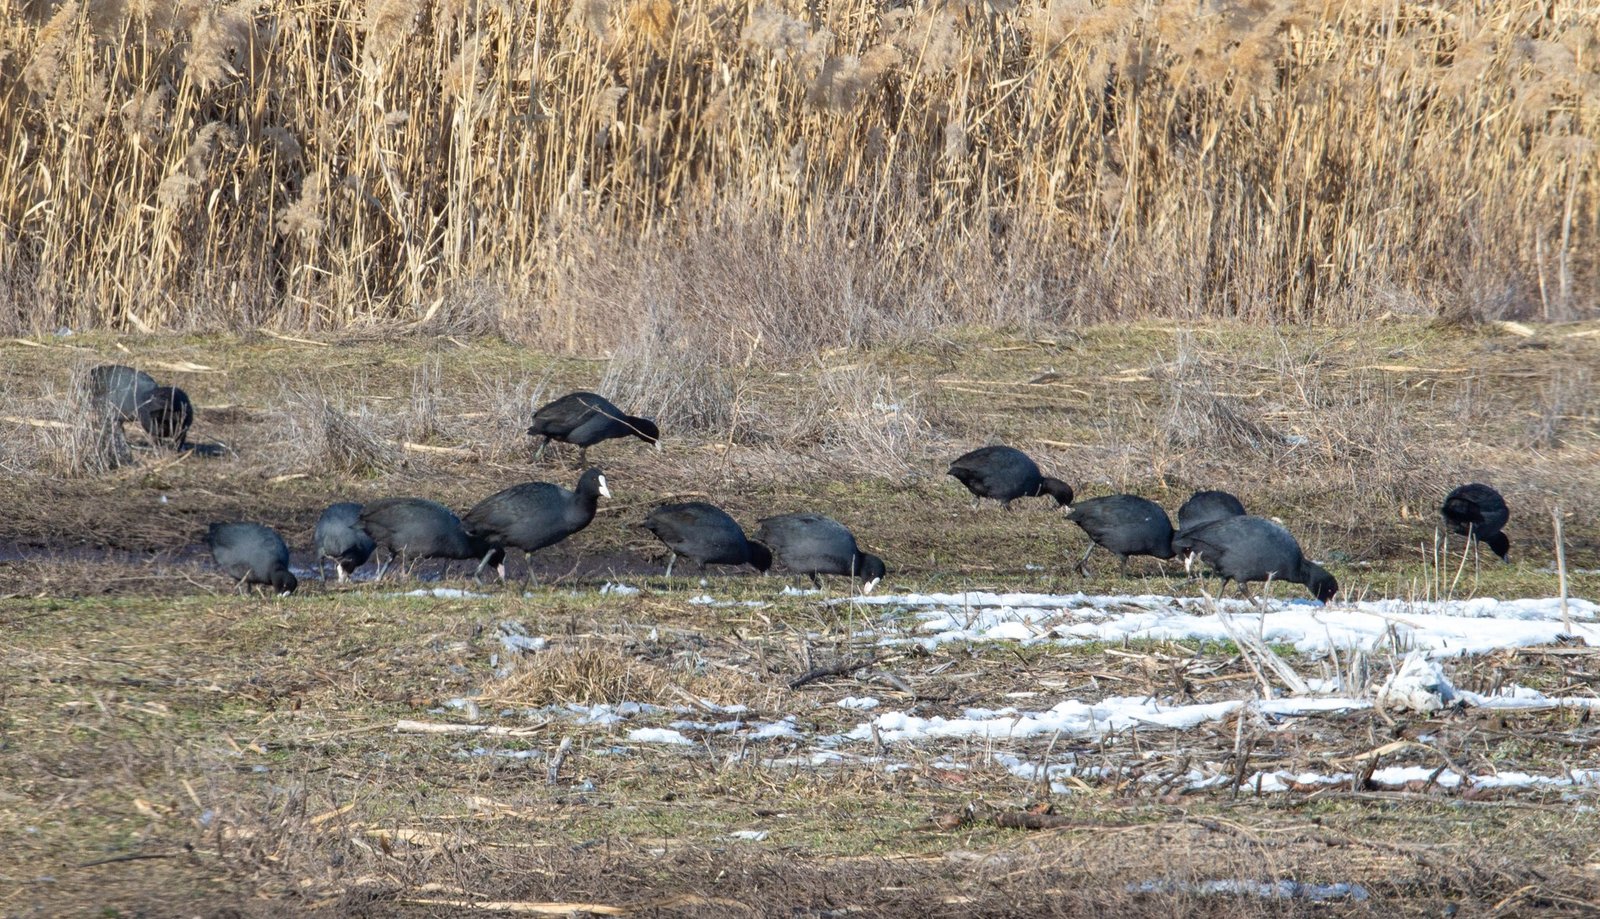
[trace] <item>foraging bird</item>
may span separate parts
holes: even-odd
[[[368,561],[375,551],[375,540],[361,527],[360,516],[363,509],[361,503],[341,502],[330,505],[319,518],[314,531],[314,544],[319,570],[325,581],[324,562],[329,559],[335,560],[337,577],[341,582]]]
[[[958,479],[974,496],[974,509],[984,497],[997,500],[1009,511],[1011,501],[1019,497],[1052,496],[1059,507],[1071,504],[1074,496],[1072,488],[1061,480],[1043,476],[1037,464],[1022,451],[1008,446],[987,446],[966,453],[951,463],[948,474]]]
[[[1212,521],[1232,516],[1242,516],[1247,513],[1242,503],[1236,496],[1224,491],[1206,490],[1196,492],[1179,508],[1177,530],[1180,533]]]
[[[157,444],[170,446],[174,450],[181,450],[185,445],[188,431],[193,421],[193,407],[188,395],[180,388],[168,386],[156,386],[138,404],[137,410],[140,423],[143,428]]]
[[[106,407],[120,421],[136,420],[139,416],[139,406],[150,393],[158,387],[156,381],[146,373],[123,365],[100,365],[89,370],[91,394],[95,402]]]
[[[702,574],[708,564],[729,565],[750,565],[763,574],[771,567],[772,555],[767,547],[758,542],[750,542],[737,522],[723,510],[705,501],[662,505],[652,510],[641,524],[665,544],[672,552],[665,574],[670,576],[677,557],[682,556],[697,563]]]
[[[299,581],[289,569],[289,551],[284,541],[274,530],[256,523],[211,523],[205,540],[218,567],[237,580],[241,594],[254,584],[268,585],[279,595],[294,593]]]
[[[1324,569],[1305,558],[1295,538],[1281,525],[1260,517],[1246,515],[1228,517],[1207,523],[1186,531],[1173,540],[1174,549],[1186,556],[1186,569],[1197,558],[1210,565],[1222,578],[1224,592],[1230,580],[1239,582],[1242,594],[1248,582],[1274,580],[1303,584],[1321,602],[1326,603],[1340,590],[1336,579]]]
[[[485,560],[486,564],[500,568],[504,558],[504,551],[492,550],[484,541],[465,532],[461,521],[451,510],[436,502],[419,498],[391,498],[368,503],[360,512],[358,523],[374,541],[375,546],[389,551],[390,558],[380,566],[376,577],[380,578],[397,557],[403,569],[408,560],[428,558]]]
[[[790,570],[798,574],[809,575],[814,585],[821,588],[820,574],[833,574],[850,576],[862,580],[862,593],[870,593],[887,572],[881,557],[861,551],[851,531],[835,520],[816,513],[793,513],[761,519],[756,540],[770,548],[772,554]]]
[[[505,548],[520,548],[529,560],[535,551],[561,541],[589,525],[596,513],[598,497],[612,497],[605,478],[598,468],[590,467],[580,476],[574,491],[548,482],[528,482],[509,487],[481,501],[463,516],[463,528],[471,537],[481,540],[488,549],[475,574],[480,576],[494,552],[499,552],[503,558]]]
[[[651,419],[626,415],[608,400],[594,393],[581,391],[571,393],[545,405],[536,411],[527,434],[544,438],[534,458],[540,458],[552,440],[575,445],[580,448],[578,466],[587,465],[586,452],[588,447],[607,439],[635,436],[660,448],[658,427]]]
[[[1091,543],[1077,565],[1078,572],[1085,577],[1089,576],[1086,563],[1097,544],[1119,556],[1121,573],[1126,576],[1128,557],[1136,555],[1150,556],[1163,560],[1172,558],[1174,554],[1172,546],[1173,529],[1165,511],[1152,501],[1127,493],[1090,499],[1075,503],[1066,515],[1090,537]]]
[[[1508,562],[1509,540],[1501,531],[1509,519],[1509,509],[1501,494],[1489,485],[1474,483],[1455,488],[1445,499],[1440,512],[1447,529],[1454,533],[1476,539],[1487,545],[1504,561]]]

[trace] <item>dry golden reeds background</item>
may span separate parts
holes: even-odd
[[[1017,324],[1157,315],[1330,322],[1386,313],[1565,319],[1594,313],[1600,276],[1600,28],[1588,2],[1145,2],[1062,0],[920,3],[669,0],[67,0],[0,0],[0,329],[14,333],[101,326],[135,329],[273,326],[316,330],[405,321],[503,332],[551,349],[586,350],[668,330],[680,344],[728,355],[802,353],[956,323]]]

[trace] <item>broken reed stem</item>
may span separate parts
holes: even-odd
[[[1558,505],[1551,510],[1553,522],[1561,614],[1565,633],[1570,635],[1574,634],[1570,614],[1568,598],[1568,583],[1564,549],[1563,525],[1560,506]]]

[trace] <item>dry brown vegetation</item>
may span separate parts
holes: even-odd
[[[1131,3],[1072,0],[894,5],[874,2],[717,4],[711,0],[337,0],[214,4],[197,0],[5,0],[0,3],[0,327],[16,332],[107,326],[124,329],[271,326],[325,329],[399,320],[437,331],[506,332],[554,350],[582,350],[662,333],[731,358],[757,351],[801,353],[959,323],[988,325],[1158,315],[1326,321],[1389,314],[1570,319],[1593,309],[1600,253],[1600,36],[1588,2]]]

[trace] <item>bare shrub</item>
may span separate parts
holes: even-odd
[[[747,702],[765,693],[760,685],[741,672],[719,667],[715,672],[703,672],[695,656],[659,663],[634,655],[614,641],[587,640],[571,646],[560,646],[520,657],[514,671],[486,686],[484,696],[498,704],[529,707],[565,703],[591,704],[631,702],[664,705],[682,704],[689,695],[719,700]]]
[[[809,449],[825,455],[832,465],[883,475],[912,475],[927,445],[931,429],[919,410],[919,394],[900,385],[887,375],[867,368],[845,368],[823,371],[818,378],[816,392],[791,421],[788,429],[780,433],[780,440],[795,449]]]
[[[402,421],[402,432],[405,439],[412,442],[424,443],[438,435],[444,427],[443,409],[450,403],[443,391],[441,362],[437,357],[429,357],[414,371],[405,414]]]
[[[680,341],[672,342],[652,333],[614,351],[601,384],[602,391],[628,413],[653,418],[662,430],[675,436],[687,432],[720,439],[731,438],[740,414],[740,389],[736,369],[723,365],[715,351]]]
[[[18,471],[29,469],[73,477],[99,475],[133,463],[132,452],[121,421],[95,399],[88,368],[75,367],[63,391],[48,386],[36,401],[19,400],[8,403],[21,414],[5,419],[20,428],[16,436],[7,438],[5,465]]]
[[[1540,398],[1534,408],[1524,436],[1525,445],[1535,449],[1556,449],[1562,446],[1565,437],[1576,421],[1580,426],[1594,418],[1594,401],[1590,395],[1590,374],[1586,368],[1560,369],[1547,381],[1540,385]]]
[[[281,401],[286,407],[283,421],[287,436],[284,441],[293,449],[285,458],[292,464],[318,469],[356,475],[386,474],[400,468],[405,459],[399,448],[383,433],[378,419],[365,404],[346,412],[315,385],[303,383],[294,389],[285,388]]]
[[[1158,364],[1153,373],[1162,381],[1163,405],[1160,425],[1169,444],[1187,447],[1219,447],[1258,450],[1283,442],[1281,436],[1264,423],[1256,420],[1237,398],[1221,394],[1225,378],[1214,359],[1197,349],[1188,334],[1179,336],[1176,352],[1171,364]]]

